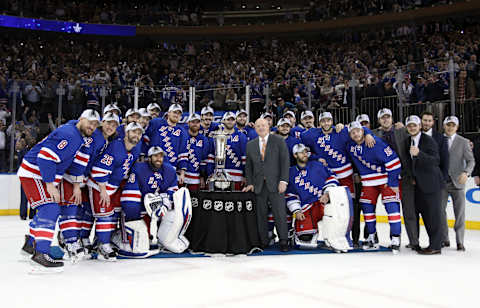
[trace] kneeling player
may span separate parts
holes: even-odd
[[[164,247],[173,252],[182,252],[188,247],[189,243],[183,235],[188,227],[191,216],[190,196],[185,188],[178,191],[176,171],[173,166],[164,161],[165,152],[157,145],[148,150],[148,161],[137,163],[134,167],[127,183],[124,188],[121,200],[122,208],[126,216],[126,229],[127,237],[136,236],[140,240],[135,243],[132,241],[122,242],[119,236],[114,237],[114,242],[120,249],[121,254],[137,257],[144,257],[149,255],[147,242],[149,237],[148,228],[154,239],[158,238],[158,242]],[[142,219],[146,210],[152,221],[149,228]],[[157,232],[157,223],[161,218],[161,222]],[[142,195],[143,203],[137,196]]]
[[[286,196],[288,209],[294,214],[295,220],[295,242],[302,248],[316,248],[318,235],[318,222],[324,217],[324,206],[329,203],[335,206],[334,202],[330,202],[330,197],[328,191],[329,187],[335,187],[339,184],[334,174],[330,171],[320,162],[308,160],[309,156],[308,148],[301,144],[296,144],[293,149],[294,156],[298,164],[291,167],[289,175],[289,183]],[[350,241],[348,237],[348,229],[350,224],[351,200],[345,189],[342,189],[345,202],[342,204],[343,208],[331,210],[333,212],[343,210],[346,215],[339,215],[333,214],[335,219],[339,216],[348,217],[344,223],[339,222],[337,225],[328,224],[328,228],[333,229],[337,229],[341,228],[340,232],[336,231],[325,230],[324,235],[337,234],[342,234],[343,242],[336,237],[331,239],[325,238],[335,250],[345,251],[351,248]]]
[[[378,197],[381,193],[383,203],[388,214],[388,218],[390,226],[391,246],[395,254],[400,248],[401,218],[400,216],[399,177],[401,169],[401,163],[396,153],[380,139],[375,136],[376,144],[371,149],[365,145],[364,131],[360,123],[355,121],[349,124],[348,130],[352,141],[348,144],[348,148],[353,161],[357,168],[361,176],[362,188],[360,203],[369,235],[367,241],[363,247],[365,250],[378,249],[379,245],[375,242],[376,230],[376,219],[375,210]]]

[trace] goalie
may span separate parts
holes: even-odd
[[[119,249],[119,255],[142,258],[158,253],[159,250],[150,251],[150,234],[155,244],[158,240],[159,246],[175,253],[180,253],[188,248],[189,243],[184,234],[190,222],[192,212],[189,191],[184,188],[178,189],[176,172],[174,167],[164,161],[165,152],[160,147],[154,146],[148,150],[148,161],[135,164],[122,194],[121,201],[123,211],[125,215],[125,227],[123,231],[119,229],[112,240]],[[141,200],[136,196],[142,195]]]
[[[309,156],[308,148],[302,144],[298,144],[293,147],[293,154],[296,160],[297,164],[291,167],[289,173],[289,182],[286,193],[287,206],[294,215],[294,241],[297,246],[302,249],[312,249],[318,247],[317,241],[319,236],[318,227],[318,222],[323,220],[322,228],[322,232],[326,245],[338,252],[345,252],[353,248],[349,235],[351,225],[351,213],[353,209],[351,199],[345,187],[338,187],[339,183],[335,177],[335,175],[320,162],[308,160]]]

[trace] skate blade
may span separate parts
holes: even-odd
[[[30,269],[28,273],[32,275],[37,275],[52,274],[56,274],[61,273],[64,271],[64,267],[58,267],[48,268],[31,261],[31,265]]]
[[[361,248],[366,251],[372,251],[379,250],[380,247],[379,246],[375,246],[371,247],[369,246],[367,247],[365,246]]]
[[[116,262],[117,260],[116,256],[115,258],[106,258],[100,254],[97,256],[97,260],[103,261],[106,262]]]

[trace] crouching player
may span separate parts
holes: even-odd
[[[103,154],[99,156],[93,164],[90,177],[87,183],[89,190],[89,197],[92,209],[93,215],[96,219],[95,233],[98,243],[97,251],[99,260],[116,261],[116,253],[113,249],[111,243],[111,237],[117,226],[119,215],[121,208],[120,199],[124,193],[123,189],[133,163],[137,160],[140,154],[140,140],[143,133],[143,129],[140,125],[133,122],[127,125],[125,129],[125,136],[114,140],[108,145]]]
[[[85,110],[76,124],[68,124],[60,126],[47,137],[36,145],[25,155],[17,174],[32,209],[37,209],[37,213],[30,224],[29,235],[27,235],[22,250],[22,254],[31,256],[33,267],[31,272],[63,272],[63,262],[54,260],[49,256],[50,246],[54,235],[56,223],[60,213],[61,196],[57,187],[66,171],[72,164],[76,156],[77,151],[82,147],[85,137],[91,136],[97,128],[100,118],[98,113],[93,110]]]
[[[359,122],[354,121],[350,123],[348,128],[351,139],[352,139],[348,146],[351,157],[361,176],[362,188],[360,203],[369,235],[367,240],[363,247],[366,250],[378,249],[379,247],[375,241],[376,231],[376,219],[375,210],[378,197],[381,193],[383,203],[388,214],[388,218],[390,226],[391,247],[396,254],[400,248],[401,220],[400,212],[399,181],[399,177],[401,169],[401,163],[396,153],[380,139],[375,137],[376,142],[374,147],[370,148],[365,145],[365,141],[364,130]]]
[[[150,251],[149,238],[151,234],[155,243],[157,239],[161,247],[176,253],[183,252],[189,245],[188,240],[183,236],[189,224],[192,212],[188,190],[184,188],[178,190],[177,177],[175,168],[167,162],[164,162],[165,153],[160,146],[152,146],[148,152],[148,161],[135,164],[123,192],[121,200],[122,208],[125,214],[125,234],[123,239],[120,231],[115,234],[113,241],[117,246],[121,255],[140,258],[146,257],[159,251]],[[143,219],[146,211],[152,219]]]
[[[294,218],[295,235],[294,236],[295,244],[302,248],[317,248],[318,230],[318,222],[325,217],[323,225],[322,231],[326,244],[337,251],[346,251],[352,248],[351,240],[349,235],[351,227],[353,204],[346,187],[338,187],[339,183],[334,174],[321,163],[316,161],[309,161],[309,155],[308,148],[301,144],[294,145],[293,151],[297,164],[294,166],[290,167],[289,178],[289,182],[286,193],[287,208],[294,214]],[[328,215],[323,214],[328,211]]]

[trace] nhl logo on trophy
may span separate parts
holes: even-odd
[[[212,133],[212,138],[214,139],[215,151],[215,168],[213,174],[208,178],[207,183],[209,191],[214,191],[215,189],[224,190],[229,189],[233,191],[234,184],[230,175],[225,171],[226,149],[227,141],[230,136],[229,134],[225,133],[222,128]]]

